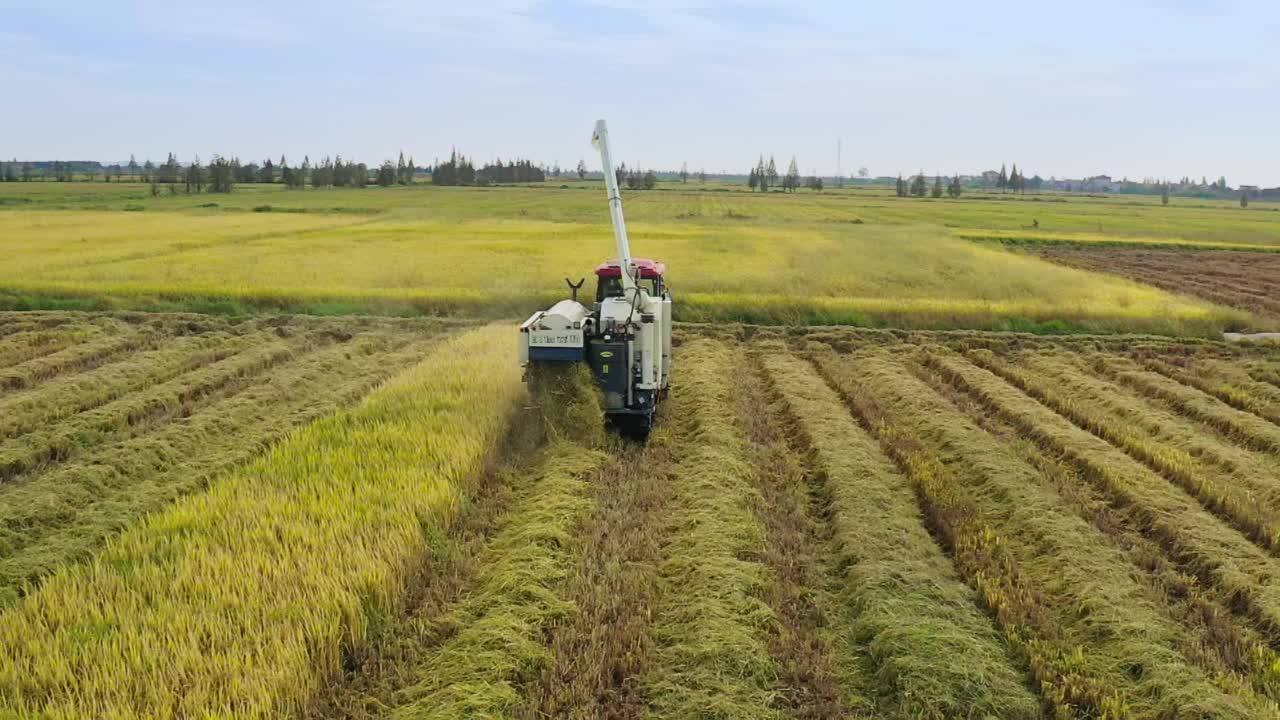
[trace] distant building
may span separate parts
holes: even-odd
[[[1080,189],[1085,192],[1114,192],[1120,190],[1120,184],[1116,182],[1108,175],[1099,175],[1087,178],[1080,183]]]

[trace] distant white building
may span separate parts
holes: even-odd
[[[1085,192],[1117,192],[1120,188],[1120,184],[1107,175],[1100,175],[1087,178],[1081,182],[1080,189]]]

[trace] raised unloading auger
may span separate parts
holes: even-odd
[[[600,153],[618,257],[596,266],[597,285],[595,301],[590,308],[576,299],[582,280],[575,284],[566,279],[573,296],[533,315],[520,326],[519,360],[526,368],[533,363],[587,362],[604,395],[606,418],[623,431],[635,437],[646,437],[652,426],[658,404],[670,387],[672,298],[665,282],[665,264],[632,256],[623,213],[621,196],[613,166],[606,123],[600,119],[596,124],[591,143]]]

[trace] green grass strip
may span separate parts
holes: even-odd
[[[1274,253],[1280,252],[1280,247],[1272,245],[1191,240],[1135,236],[1107,235],[1083,233],[1051,233],[1047,232],[973,229],[961,229],[955,231],[956,236],[966,240],[999,244],[1018,247],[1063,246],[1094,249],[1111,247],[1143,249],[1240,251]]]
[[[278,718],[300,712],[318,688],[340,676],[345,658],[361,653],[371,626],[399,608],[409,570],[427,549],[425,534],[452,523],[463,488],[475,479],[525,394],[518,369],[510,360],[510,327],[491,327],[453,339],[350,410],[327,417],[295,433],[245,469],[153,517],[116,539],[91,563],[62,571],[0,619],[0,717],[205,717]]]

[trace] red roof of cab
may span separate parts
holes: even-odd
[[[666,269],[665,263],[643,258],[633,258],[633,262],[639,270],[642,279],[652,279],[664,276]],[[599,277],[621,277],[620,263],[616,258],[602,263],[596,267],[595,274]]]

